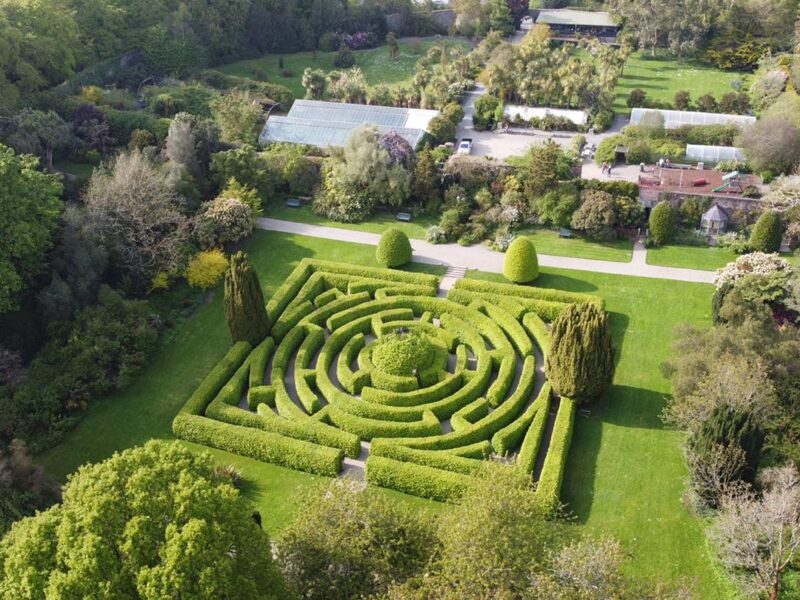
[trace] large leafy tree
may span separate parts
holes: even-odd
[[[13,117],[7,128],[6,142],[20,153],[34,154],[39,156],[48,170],[53,171],[53,165],[54,153],[69,146],[73,140],[71,131],[68,125],[59,115],[52,111],[47,112],[26,108]]]
[[[84,466],[76,472],[64,488],[64,504],[17,523],[0,544],[0,596],[22,600],[37,598],[119,598],[142,599],[182,598],[270,599],[284,597],[281,579],[272,562],[269,539],[252,518],[250,507],[226,477],[219,475],[210,456],[195,454],[177,444],[152,441],[143,447],[128,450],[99,464]]]
[[[40,172],[37,168],[37,160],[30,156],[16,156],[13,150],[0,145],[0,239],[4,240],[0,246],[0,314],[16,307],[18,295],[32,276],[40,270],[44,254],[51,244],[52,235],[57,226],[62,205],[59,199],[61,185],[55,177]]]

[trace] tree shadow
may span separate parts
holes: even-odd
[[[566,275],[542,272],[536,281],[535,286],[540,287],[552,288],[560,290],[575,292],[592,292],[598,290],[597,286],[584,280],[571,277]]]

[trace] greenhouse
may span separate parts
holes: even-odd
[[[431,120],[438,115],[438,111],[306,100],[296,100],[287,116],[273,116],[269,118],[259,137],[259,142],[263,145],[274,143],[288,143],[309,145],[321,147],[341,147],[345,145],[353,130],[364,124],[372,125],[382,133],[395,131],[415,147],[424,135]]]
[[[640,125],[645,116],[654,113],[659,113],[664,117],[664,129],[674,129],[688,125],[707,125],[733,123],[741,127],[748,125],[755,122],[756,118],[752,116],[684,111],[652,109],[642,108],[633,108],[631,114],[631,119],[630,123],[633,125]]]
[[[714,164],[723,161],[745,161],[745,157],[743,149],[736,147],[724,146],[694,145],[690,144],[686,146],[686,158],[692,161]]]

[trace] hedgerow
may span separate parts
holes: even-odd
[[[536,367],[537,347],[546,359],[551,352],[548,324],[575,305],[589,303],[602,312],[603,300],[584,294],[463,279],[444,298],[438,297],[438,279],[430,275],[303,259],[266,304],[272,333],[254,348],[245,342],[235,345],[196,390],[172,425],[179,438],[293,468],[331,476],[338,474],[343,456],[359,457],[363,440],[372,442],[365,475],[368,482],[443,501],[457,501],[485,459],[494,454],[509,456],[519,449],[516,464],[527,473],[545,456],[537,494],[548,507],[557,506],[574,412],[572,400],[562,399],[549,446],[541,449],[551,401],[551,388]],[[533,390],[542,389],[532,401]]]

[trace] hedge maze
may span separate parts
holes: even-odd
[[[272,333],[254,348],[247,341],[235,344],[198,387],[172,423],[177,437],[260,460],[325,476],[338,476],[346,456],[353,459],[366,455],[365,478],[370,483],[441,501],[456,501],[486,458],[509,460],[538,480],[536,495],[547,510],[557,506],[576,406],[570,398],[555,398],[544,376],[543,358],[548,348],[548,323],[570,303],[593,302],[603,307],[599,298],[553,290],[463,279],[445,297],[439,297],[438,278],[429,275],[304,259],[267,303]]]

